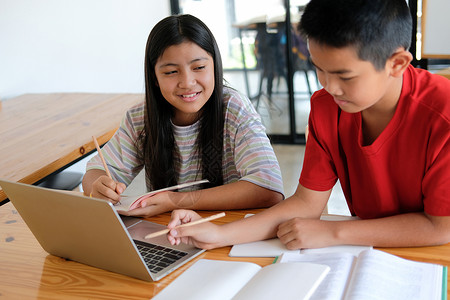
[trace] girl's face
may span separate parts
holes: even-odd
[[[178,45],[169,46],[158,59],[155,66],[155,72],[158,85],[164,98],[173,106],[174,114],[172,121],[175,125],[183,126],[190,125],[196,122],[200,116],[199,112],[212,95],[215,83],[214,78],[214,63],[211,55],[196,44],[190,41],[186,41]]]

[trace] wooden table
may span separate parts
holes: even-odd
[[[199,259],[211,259],[241,261],[251,261],[263,266],[273,263],[273,258],[250,258],[228,257],[230,246],[207,251],[171,274],[157,282],[147,282],[122,275],[113,273],[50,255],[42,249],[11,203],[7,203],[0,208],[0,295],[8,299],[112,299],[149,299],[159,292],[195,262]],[[442,246],[432,247],[380,249],[408,259],[442,264],[450,267],[450,244]],[[244,210],[240,211],[228,211],[226,217],[213,221],[218,224],[222,224],[242,218],[246,213],[255,213],[260,210]],[[167,224],[171,214],[166,213],[159,216],[150,218],[150,220],[161,224]],[[200,214],[205,217],[218,212],[200,212]]]
[[[95,148],[91,137],[95,135],[101,145],[109,140],[117,129],[126,110],[135,104],[144,99],[143,94],[110,94],[60,93],[58,94],[28,94],[0,102],[0,178],[32,184],[86,155]],[[0,201],[7,199],[0,187]]]

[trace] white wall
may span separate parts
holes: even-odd
[[[144,93],[143,63],[146,40],[151,29],[159,20],[170,14],[169,0],[0,0],[0,98],[3,100],[26,93],[79,92]]]

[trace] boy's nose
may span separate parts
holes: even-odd
[[[322,83],[322,85],[328,93],[335,96],[339,96],[343,94],[343,92],[337,80],[334,80],[330,78],[329,78],[325,81],[327,82]]]

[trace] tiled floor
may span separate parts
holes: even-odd
[[[302,166],[305,146],[297,145],[273,145],[274,150],[279,162],[282,173],[285,193],[287,197],[293,194],[297,187]],[[339,181],[333,189],[328,205],[328,213],[333,214],[346,215],[350,215]]]

